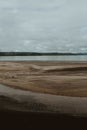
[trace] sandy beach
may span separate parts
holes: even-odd
[[[87,97],[87,62],[68,62],[50,61],[25,61],[15,62],[17,61],[12,62],[8,61],[9,62],[0,62],[0,83],[6,85],[13,87],[18,88],[25,90],[34,91],[32,92],[46,93],[56,95],[81,97]]]
[[[0,63],[0,110],[20,111],[21,112],[38,112],[53,113],[70,114],[68,115],[87,117],[87,66],[87,62],[66,62],[48,61],[50,62],[44,61],[13,61],[15,62],[7,61],[3,61],[1,62]]]

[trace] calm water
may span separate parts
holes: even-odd
[[[87,55],[81,55],[83,56],[79,55],[81,56],[2,56],[0,57],[0,61],[6,60],[10,60],[12,61],[19,60],[17,61],[22,60],[54,60],[67,61],[87,61]]]

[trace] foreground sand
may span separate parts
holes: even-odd
[[[13,87],[31,91],[36,92],[52,94],[59,95],[68,96],[87,97],[87,62],[68,62],[50,61],[16,61],[12,62],[8,61],[1,61],[0,64],[0,83],[6,85]]]
[[[87,117],[87,62],[68,62],[48,61],[50,62],[44,61],[20,61],[10,62],[2,61],[4,62],[0,62],[0,111],[3,110],[7,111],[5,110],[24,112],[37,112],[54,113],[67,114],[76,116]]]
[[[32,92],[19,89],[17,89],[1,85],[0,86],[0,111],[6,111],[8,110],[10,112],[28,112],[35,113],[33,112],[39,113],[52,114],[50,113],[57,114],[64,114],[74,116],[86,117],[87,119],[87,98],[85,97],[77,97],[61,96],[48,94],[44,94]]]

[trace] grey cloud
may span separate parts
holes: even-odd
[[[87,11],[87,1],[85,0],[0,0],[0,48],[3,50],[15,50],[32,51],[36,49],[36,51],[56,51],[61,50],[65,51],[61,48],[65,48],[65,50],[67,50],[67,46],[72,51],[71,47],[75,49],[75,46],[80,48],[82,47],[84,51],[84,45],[86,48],[87,44],[87,17],[86,19]],[[73,46],[68,46],[71,45]]]

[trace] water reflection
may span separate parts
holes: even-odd
[[[23,60],[53,60],[66,61],[87,61],[87,55],[81,55],[83,56],[79,55],[81,56],[1,56],[0,59],[1,61],[5,60],[9,60],[13,61],[18,60],[18,61]]]

